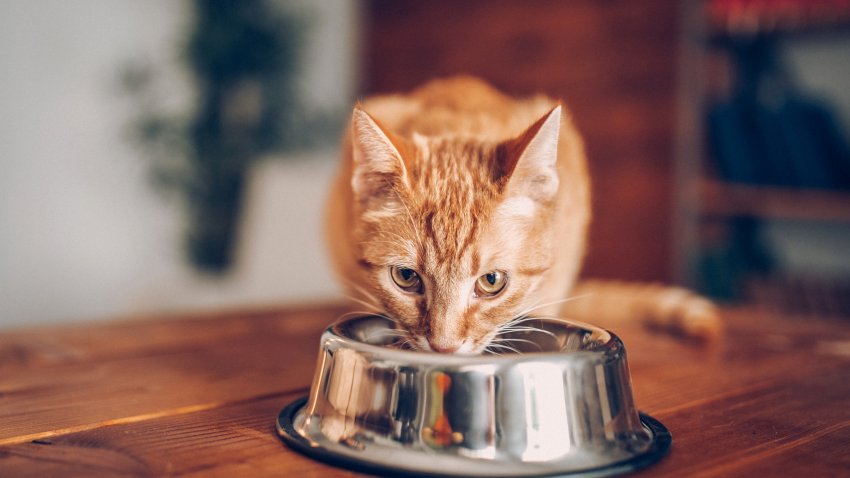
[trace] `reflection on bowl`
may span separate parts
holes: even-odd
[[[278,431],[285,442],[297,450],[324,461],[369,472],[439,476],[541,476],[594,471],[594,477],[641,468],[661,458],[670,446],[670,435],[660,422],[639,413],[633,403],[625,350],[618,337],[600,328],[568,321],[542,319],[529,323],[539,330],[516,332],[506,337],[518,352],[501,355],[461,356],[409,351],[396,347],[397,334],[391,321],[378,316],[362,316],[336,323],[325,331],[310,395],[285,408],[278,419]]]

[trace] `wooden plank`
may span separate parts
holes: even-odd
[[[657,476],[835,476],[837,470],[850,470],[850,408],[845,405],[850,395],[850,367],[823,373],[805,374],[796,379],[731,396],[706,406],[698,405],[679,409],[672,413],[660,413],[658,418],[670,428],[674,437],[674,447],[669,459],[662,462],[652,475]]]
[[[46,476],[58,466],[67,475],[91,476],[103,473],[153,476],[167,474],[177,475],[230,476],[238,472],[249,472],[253,475],[269,475],[286,470],[287,474],[313,474],[317,476],[353,476],[346,472],[315,463],[282,447],[273,432],[273,418],[279,409],[301,393],[290,393],[181,416],[163,417],[146,422],[101,428],[32,443],[0,448],[0,463],[15,476]],[[657,467],[647,471],[645,476],[726,476],[734,471],[741,477],[746,470],[787,475],[795,471],[844,469],[831,466],[847,467],[850,456],[838,446],[850,444],[850,409],[825,407],[810,408],[813,396],[823,403],[837,403],[850,392],[849,372],[841,370],[828,374],[814,375],[776,387],[744,392],[706,406],[700,404],[659,416],[675,434],[674,453]],[[789,451],[802,451],[810,457],[823,453],[823,447],[840,453],[829,453],[814,467],[800,455],[788,459]],[[773,457],[786,457],[777,463]]]
[[[344,471],[326,467],[294,453],[282,446],[273,432],[273,416],[299,393],[280,395],[187,415],[157,418],[148,422],[108,427],[0,449],[0,465],[14,476],[45,476],[61,470],[65,476],[91,476],[100,474],[233,476],[237,473],[250,473],[253,477],[281,473],[314,476],[355,476]],[[850,388],[847,372],[840,371],[832,374],[816,375],[777,387],[731,396],[705,407],[701,405],[659,416],[675,434],[674,452],[662,463],[646,472],[644,476],[744,476],[748,472],[789,475],[796,471],[821,470],[825,472],[846,469],[850,458],[844,450],[850,441],[850,409],[843,408],[837,417],[829,406],[809,410],[813,394],[826,404],[847,396]],[[807,460],[823,454],[821,461],[813,463]],[[836,381],[844,385],[835,388]]]
[[[22,444],[0,447],[0,468],[5,476],[27,477],[60,476],[163,476],[167,475],[230,476],[326,476],[331,469],[302,456],[285,447],[274,432],[274,419],[283,407],[307,391],[303,390],[233,404],[199,412],[156,418],[144,422],[102,427]],[[333,476],[360,476],[341,470]]]
[[[107,323],[97,322],[35,328],[0,332],[0,375],[12,374],[19,369],[71,363],[92,362],[117,357],[158,354],[191,348],[203,348],[209,345],[236,339],[250,340],[271,334],[278,336],[323,328],[348,310],[343,304],[322,304],[269,308],[260,308],[218,312],[196,312],[177,315],[131,318]]]
[[[786,380],[793,380],[809,374],[850,366],[850,329],[840,322],[789,317],[778,319],[765,310],[744,308],[724,310],[727,329],[722,339],[716,344],[699,345],[644,331],[632,325],[615,331],[624,341],[628,354],[634,390],[638,406],[649,413],[658,413],[695,403],[711,401],[742,390],[758,388]]]
[[[301,474],[309,476],[354,476],[300,457],[282,446],[273,431],[274,416],[287,402],[304,393],[312,377],[318,335],[328,317],[340,311],[333,307],[295,313],[267,313],[249,320],[241,313],[205,321],[179,321],[175,323],[118,324],[79,330],[63,338],[82,353],[19,362],[16,374],[0,376],[0,440],[0,470],[13,476],[179,475],[210,476]],[[738,476],[816,470],[825,475],[847,468],[850,445],[850,409],[844,405],[850,395],[850,331],[841,322],[780,320],[764,312],[726,311],[729,326],[724,339],[713,347],[700,347],[632,327],[617,330],[628,348],[636,400],[640,408],[663,421],[675,435],[673,453],[645,476]],[[49,330],[18,334],[28,341],[55,336]],[[93,337],[102,332],[117,346],[115,350]]]
[[[15,476],[49,476],[60,470],[64,476],[90,476],[102,474],[235,476],[237,472],[263,476],[278,473],[324,476],[354,476],[346,472],[326,467],[294,453],[282,446],[273,431],[273,416],[287,403],[304,392],[272,396],[191,414],[157,418],[147,422],[105,427],[29,443],[0,448],[0,458],[3,469]],[[813,395],[825,403],[835,403],[850,392],[849,372],[837,371],[831,374],[814,375],[776,387],[734,395],[705,407],[701,404],[659,416],[675,434],[675,448],[669,457],[645,476],[725,476],[734,472],[741,476],[746,470],[787,475],[794,471],[843,469],[831,466],[847,466],[850,459],[837,445],[850,443],[850,409],[842,408],[837,416],[831,407],[810,408]],[[826,453],[824,459],[813,465],[798,455],[788,459],[790,450],[801,451],[811,457],[823,454],[823,447],[840,453]],[[777,462],[774,457],[786,457]]]
[[[739,320],[732,324],[723,347],[704,349],[635,329],[621,331],[634,346],[629,349],[638,404],[664,422],[674,434],[674,452],[658,466],[647,471],[644,476],[743,476],[747,473],[790,473],[812,469],[828,472],[847,466],[847,453],[850,410],[841,404],[850,394],[850,371],[840,353],[824,355],[817,344],[827,340],[837,344],[847,340],[847,333],[833,323],[773,322],[757,315],[731,313]],[[174,414],[146,417],[136,422],[103,424],[93,428],[0,448],[0,467],[16,476],[129,474],[138,476],[179,475],[197,476],[272,475],[281,473],[314,476],[355,476],[347,472],[326,467],[291,452],[280,444],[273,430],[273,419],[279,409],[306,390],[290,393],[281,393]],[[817,374],[805,367],[815,362],[826,362]],[[813,469],[809,460],[822,457]],[[311,371],[313,364],[301,366]]]
[[[142,421],[158,416],[210,409],[233,401],[306,387],[310,383],[321,331],[339,310],[333,307],[315,310],[311,313],[222,318],[215,320],[187,320],[167,323],[119,324],[96,329],[82,329],[65,337],[47,332],[24,334],[23,347],[34,351],[0,378],[0,444],[21,442],[118,423]],[[52,355],[39,347],[52,340],[61,350],[74,352]],[[6,337],[6,344],[15,344],[14,338]]]

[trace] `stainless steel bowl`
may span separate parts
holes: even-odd
[[[389,320],[374,316],[363,316],[335,323],[323,333],[317,367],[310,394],[285,408],[278,418],[278,432],[288,445],[312,457],[344,467],[380,474],[427,476],[545,476],[558,475],[605,476],[644,467],[665,456],[672,441],[663,424],[637,411],[633,401],[624,345],[617,336],[602,329],[570,321],[538,320],[528,324],[540,330],[514,333],[506,337],[517,351],[501,355],[459,356],[403,350],[397,346],[398,334]]]

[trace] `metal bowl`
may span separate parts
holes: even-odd
[[[460,356],[402,350],[397,344],[398,334],[390,320],[375,316],[362,316],[335,323],[322,336],[318,363],[310,394],[286,407],[277,419],[278,433],[291,448],[328,463],[371,473],[419,476],[606,476],[645,467],[666,455],[672,440],[664,425],[635,409],[624,347],[618,336],[602,329],[577,322],[543,319],[524,324],[539,328],[504,336],[516,351],[501,355]]]

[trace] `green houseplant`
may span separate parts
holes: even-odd
[[[137,102],[137,116],[132,126],[132,135],[152,161],[152,173],[156,183],[168,190],[177,192],[184,202],[188,214],[186,248],[190,262],[201,271],[215,274],[225,271],[232,261],[247,174],[251,163],[268,153],[292,149],[305,144],[310,121],[302,111],[296,87],[300,40],[304,29],[303,21],[299,16],[272,6],[265,0],[191,0],[192,19],[186,39],[181,46],[181,57],[191,76],[195,94],[194,106],[189,116],[162,113],[151,100],[154,75],[150,67],[133,66],[124,71],[123,84]]]

